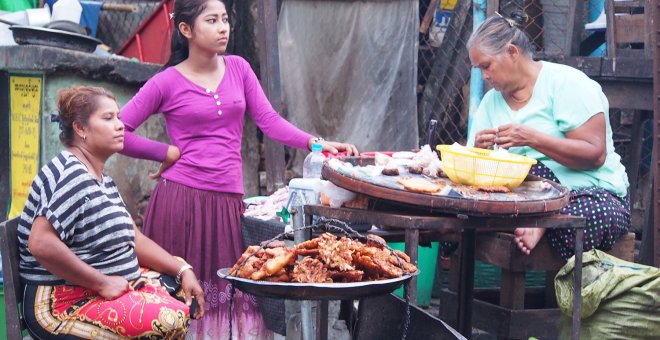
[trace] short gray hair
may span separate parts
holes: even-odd
[[[473,47],[478,46],[482,52],[492,55],[498,55],[504,53],[509,43],[518,47],[523,54],[531,58],[534,52],[533,46],[527,35],[520,28],[526,19],[525,15],[513,15],[514,19],[504,17],[497,13],[482,23],[471,35],[466,45],[469,51]]]

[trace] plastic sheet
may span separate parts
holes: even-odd
[[[408,150],[418,147],[418,128],[416,103],[417,45],[419,22],[417,1],[376,1],[370,2],[304,1],[285,0],[282,5],[278,25],[282,89],[287,118],[301,128],[326,139],[345,141],[355,144],[361,151],[372,150]],[[305,153],[298,153],[296,163],[300,165]]]

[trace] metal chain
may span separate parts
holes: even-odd
[[[322,230],[328,232],[332,231],[342,233],[351,239],[366,240],[376,243],[382,247],[388,249],[396,258],[399,266],[402,270],[404,275],[411,274],[405,268],[401,259],[387,244],[376,239],[370,238],[361,234],[350,227],[343,221],[335,219],[320,217],[316,223],[311,225],[295,228],[291,231],[281,233],[270,239],[260,243],[259,248],[254,251],[241,262],[235,271],[227,273],[230,275],[235,276],[250,258],[272,242],[280,240],[287,236],[292,237],[295,232],[307,230]],[[410,322],[410,306],[409,293],[410,279],[404,283],[405,287],[405,298],[406,306],[402,339],[405,340]],[[232,310],[235,287],[231,284],[229,304],[229,330],[230,332],[229,339],[232,340]]]
[[[235,287],[233,283],[230,283],[231,289],[230,287],[229,307],[229,340],[232,340],[233,335],[232,332],[232,321],[233,303],[235,292]]]

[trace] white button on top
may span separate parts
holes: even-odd
[[[216,94],[214,95],[214,99],[218,99],[219,96]]]
[[[207,94],[212,92],[211,91],[210,89],[206,89],[206,92]]]
[[[221,102],[220,101],[216,101],[216,103],[219,107],[221,104]]]

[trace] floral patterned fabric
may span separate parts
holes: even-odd
[[[107,300],[91,290],[79,286],[63,285],[50,286],[26,285],[24,297],[24,314],[29,331],[36,338],[59,339],[119,339],[126,338],[149,339],[181,339],[185,337],[189,327],[189,308],[185,303],[170,295],[160,281],[144,276],[141,280],[141,287],[127,293],[114,300]]]

